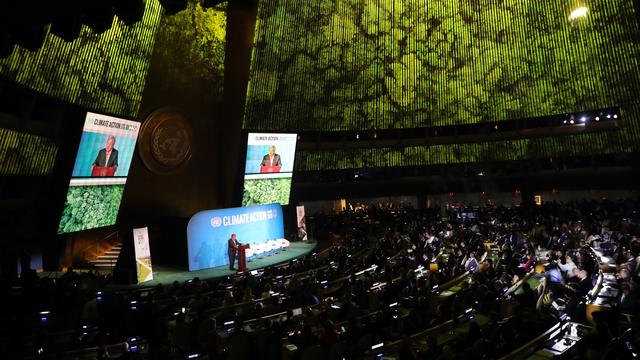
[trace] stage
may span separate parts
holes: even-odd
[[[197,277],[203,280],[223,277],[235,274],[237,272],[229,270],[228,265],[221,266],[213,268],[194,271],[190,272],[185,268],[170,267],[153,264],[153,274],[154,280],[138,284],[126,285],[110,284],[105,287],[106,291],[113,290],[130,289],[152,287],[159,284],[168,285],[172,284],[174,281],[183,282]],[[254,270],[286,262],[292,259],[298,258],[310,253],[316,248],[317,242],[291,242],[289,247],[279,252],[256,259],[249,260],[247,263],[248,270]]]

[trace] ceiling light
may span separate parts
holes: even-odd
[[[570,21],[574,21],[581,18],[586,18],[588,12],[588,8],[585,6],[580,6],[572,11],[570,14],[569,19]]]

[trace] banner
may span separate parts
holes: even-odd
[[[204,211],[197,213],[190,219],[187,229],[189,269],[191,271],[215,267],[229,264],[227,249],[228,245],[228,239],[235,233],[239,243],[250,244],[251,248],[246,257],[254,256],[258,257],[263,256],[285,245],[282,209],[279,204],[257,206]]]
[[[137,281],[138,283],[153,280],[153,276],[148,233],[148,227],[133,229],[134,243],[135,255],[136,259]]]
[[[304,205],[301,205],[296,207],[297,222],[298,234],[298,240],[304,241],[308,240],[308,239],[305,216],[305,209]]]

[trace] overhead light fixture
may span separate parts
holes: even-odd
[[[589,10],[586,6],[583,5],[575,9],[570,13],[569,20],[570,21],[572,22],[581,18],[586,18]]]

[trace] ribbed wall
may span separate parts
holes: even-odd
[[[0,128],[0,175],[5,176],[17,175],[28,176],[37,176],[49,174],[54,165],[58,149],[57,144],[44,137]]]
[[[640,89],[637,39],[638,26],[632,0],[586,0],[589,11],[586,18],[570,21],[569,16],[576,3],[572,0],[465,1],[439,0],[320,0],[311,2],[290,0],[265,0],[260,3],[245,127],[257,129],[272,128],[330,130],[401,128],[470,123],[547,115],[635,102],[633,95]]]
[[[43,46],[35,53],[17,46],[8,58],[0,59],[0,75],[37,91],[92,110],[127,117],[137,117],[146,78],[147,70],[162,9],[158,0],[147,0],[143,20],[131,26],[127,26],[115,16],[111,29],[101,34],[96,34],[84,25],[80,36],[72,42],[66,42],[51,33],[47,35]]]
[[[462,162],[490,157],[528,158],[536,154],[551,156],[567,153],[575,143],[597,144],[587,150],[592,153],[637,151],[640,117],[636,111],[640,89],[639,39],[638,20],[631,0],[585,0],[580,3],[588,7],[587,17],[572,21],[568,18],[578,2],[571,0],[458,0],[265,0],[260,2],[244,127],[259,130],[315,130],[324,131],[405,128],[465,124],[542,116],[617,106],[624,112],[624,127],[614,135],[609,134],[569,136],[561,139],[512,140],[506,148],[515,154],[490,154],[497,144],[485,143],[445,147],[435,156],[429,148],[383,150],[349,150],[333,152],[302,152],[297,158],[301,169],[390,166],[456,162],[455,153],[461,153]],[[324,166],[317,165],[317,158],[329,159]],[[345,155],[354,161],[344,167]]]

